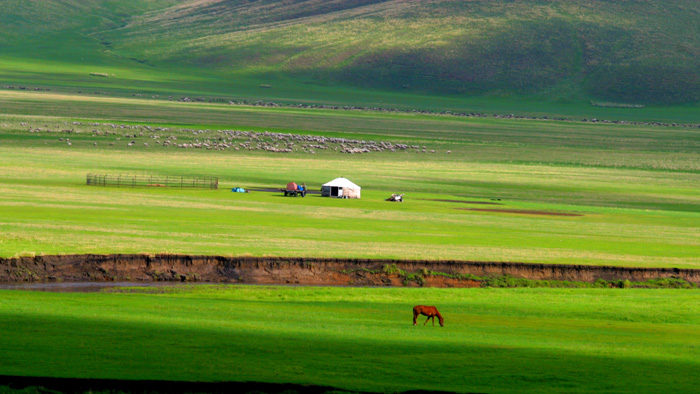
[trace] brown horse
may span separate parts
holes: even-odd
[[[430,306],[418,305],[413,308],[413,323],[414,327],[417,323],[416,320],[419,315],[424,315],[428,317],[425,322],[424,326],[426,325],[428,320],[432,318],[433,326],[435,325],[434,320],[436,316],[438,317],[440,326],[444,327],[444,320],[443,318],[435,306]]]

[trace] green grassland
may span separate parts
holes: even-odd
[[[277,98],[295,101],[318,101],[357,105],[376,103],[421,108],[427,104],[449,108],[469,106],[479,109],[473,98],[510,102],[510,111],[540,102],[540,111],[553,103],[589,104],[591,100],[627,104],[633,103],[669,105],[699,103],[698,50],[700,46],[696,16],[700,10],[697,2],[688,0],[631,2],[587,1],[393,1],[366,0],[344,1],[309,0],[288,2],[266,1],[173,0],[84,2],[50,0],[28,4],[14,0],[1,0],[0,5],[5,11],[0,18],[0,83],[60,88],[104,88],[162,94],[236,94],[248,98]]]
[[[0,0],[0,257],[96,253],[149,253],[496,261],[648,267],[700,268],[700,159],[697,1],[686,0],[631,2],[589,1],[387,1],[49,0],[38,2]],[[585,289],[468,289],[199,286],[91,294],[0,292],[0,375],[191,381],[251,381],[326,385],[345,390],[388,392],[420,389],[465,392],[623,392],[697,392],[699,306],[697,290]],[[327,149],[296,145],[290,154],[244,148],[264,142],[285,148],[268,135],[232,138],[232,131],[270,132],[410,145],[411,149],[343,155],[340,142]],[[93,187],[85,184],[86,173],[220,177],[220,190]],[[282,188],[288,181],[305,182],[312,190],[341,175],[363,186],[362,199],[293,198],[270,192],[232,193],[230,188]],[[443,116],[433,113],[293,108],[295,103],[526,115],[559,120]],[[446,327],[412,327],[410,311],[414,304],[437,305],[446,317]],[[697,125],[692,127],[582,122],[586,118]],[[284,104],[280,107],[229,106],[228,100],[259,100]],[[178,102],[182,96],[217,99],[221,102]],[[406,193],[404,204],[384,201],[391,193]],[[224,150],[177,146],[228,143]]]
[[[200,286],[192,288],[133,290],[122,293],[78,294],[0,291],[0,374],[11,375],[92,378],[203,381],[253,381],[326,385],[348,390],[391,392],[420,389],[462,392],[584,393],[597,392],[636,393],[674,392],[689,393],[697,391],[700,348],[696,333],[700,324],[697,291],[651,290],[471,289],[409,289]],[[445,328],[411,324],[411,307],[416,304],[437,305],[445,318]]]
[[[414,114],[248,107],[153,100],[7,92],[0,95],[7,113],[0,118],[0,256],[88,253],[188,253],[214,255],[256,255],[476,260],[633,266],[697,268],[700,263],[698,136],[692,128],[591,124],[573,122],[470,118]],[[253,130],[403,143],[420,148],[351,155],[328,149],[311,154],[299,149],[291,153],[239,150],[186,149],[155,143],[171,135],[180,144],[222,137],[222,130]],[[132,189],[85,186],[86,173],[219,176],[220,190]],[[290,181],[305,182],[313,191],[337,176],[345,176],[364,187],[362,200],[333,200],[310,195],[305,198],[284,198],[281,193],[230,193],[230,187],[280,188]],[[107,126],[107,124],[165,126],[169,131],[149,131]],[[403,204],[382,201],[393,193],[407,193]],[[478,211],[472,209],[495,209],[521,212]],[[581,216],[556,216],[554,212]],[[432,200],[461,200],[456,203]]]

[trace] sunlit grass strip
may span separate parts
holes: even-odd
[[[376,137],[382,137],[378,127],[391,124],[399,136],[405,124],[421,146],[430,143],[442,124],[449,128],[450,155],[385,152],[360,157],[327,152],[309,155],[280,156],[264,152],[218,152],[164,148],[128,147],[124,135],[134,131],[99,136],[85,119],[80,133],[71,133],[72,147],[58,140],[65,134],[28,132],[22,123],[54,129],[73,124],[70,118],[6,116],[0,119],[0,253],[7,258],[18,254],[139,253],[321,257],[491,261],[694,268],[700,267],[697,207],[700,199],[691,186],[698,181],[696,153],[690,144],[686,153],[667,153],[664,144],[639,151],[634,131],[612,126],[570,125],[556,134],[557,123],[481,120],[477,122],[429,120],[424,117],[361,114],[368,122],[357,122],[361,118],[316,110],[310,124],[291,117],[289,127],[313,124],[340,137],[344,127],[354,128],[359,124]],[[131,189],[88,188],[83,184],[87,172],[123,173],[196,174],[209,173],[220,178],[223,191],[171,190],[167,188]],[[281,187],[291,180],[303,181],[313,188],[343,174],[364,187],[362,201],[339,201],[310,196],[304,199],[286,199],[275,193],[230,194],[229,187]],[[618,167],[620,158],[611,152],[597,157],[600,143],[562,150],[550,148],[550,144],[572,133],[582,140],[621,130],[626,136],[613,145],[634,152]],[[459,210],[470,205],[436,201],[430,199],[477,201],[505,204],[497,208],[518,212],[542,211],[544,215]],[[639,128],[648,140],[683,140],[686,130]],[[285,112],[249,110],[258,120],[278,122]],[[390,204],[383,200],[394,192],[407,193],[405,204]],[[160,125],[202,130],[226,125]],[[667,156],[671,170],[648,168]],[[492,140],[504,132],[510,144],[505,148]],[[557,138],[531,140],[527,133],[545,133]],[[180,139],[193,138],[192,131],[173,132]],[[576,217],[555,217],[546,212],[580,214]],[[482,140],[461,142],[468,135]],[[524,160],[530,155],[544,161]],[[515,132],[525,126],[529,132]],[[209,113],[193,111],[201,117]]]

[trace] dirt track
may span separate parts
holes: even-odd
[[[482,277],[499,277],[503,275],[536,280],[551,280],[593,282],[599,279],[641,281],[660,278],[680,278],[696,284],[700,284],[700,270],[695,269],[653,268],[631,268],[599,266],[535,264],[497,262],[387,260],[306,258],[197,256],[182,255],[72,255],[27,257],[0,259],[0,282],[87,281],[186,281],[232,283],[379,286],[476,287],[479,282],[449,276],[458,274],[470,274]],[[422,277],[419,281],[406,280],[406,273]],[[441,275],[420,275],[425,269]]]
[[[556,216],[573,216],[571,217],[583,216],[582,214],[561,212],[545,211],[522,210],[506,209],[493,209],[471,208],[456,208],[456,209],[473,211],[490,212],[504,213],[523,214],[535,215]]]
[[[254,192],[264,192],[277,193],[284,194],[284,189],[280,188],[255,188],[251,189],[245,189]],[[305,193],[308,195],[310,194],[313,195],[320,195],[321,193],[320,191],[316,190],[309,190]]]
[[[488,205],[504,205],[501,203],[488,202],[480,201],[467,201],[461,200],[439,199],[420,199],[418,200],[433,201],[441,202],[458,203],[467,204]]]

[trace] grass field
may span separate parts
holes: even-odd
[[[0,291],[0,374],[61,377],[203,381],[254,381],[326,385],[348,390],[391,392],[420,389],[462,392],[584,393],[597,392],[636,393],[697,392],[700,351],[698,333],[700,305],[697,291],[649,290],[467,289],[404,289],[199,286],[166,290],[135,290],[117,294],[82,294]],[[416,304],[437,305],[445,318],[445,327],[411,326],[411,307]]]
[[[495,101],[508,102],[511,112],[518,101],[588,103],[592,100],[631,104],[695,104],[699,102],[697,2],[688,0],[654,0],[632,3],[601,1],[548,1],[530,0],[514,2],[435,0],[431,1],[377,0],[332,1],[308,0],[291,2],[195,0],[103,1],[50,0],[20,5],[15,1],[3,0],[0,4],[4,10],[0,25],[0,83],[58,87],[194,94],[201,91],[216,94],[235,92],[248,97],[332,101],[354,106],[367,101],[401,104],[474,103],[475,96],[496,97]]]
[[[94,99],[76,96],[13,93],[1,96],[8,104],[0,120],[0,256],[76,253],[174,253],[479,260],[693,268],[700,266],[700,199],[696,186],[700,177],[697,133],[692,129],[504,119],[464,119],[440,116],[275,108],[270,109],[211,104],[193,104],[141,99]],[[254,150],[215,150],[178,148],[175,144],[215,141],[224,134],[217,130],[253,130],[403,143],[420,148],[358,155],[339,154],[334,149],[277,153]],[[115,174],[194,175],[219,176],[221,185],[218,191],[104,188],[85,186],[85,175],[90,172]],[[363,200],[330,200],[311,195],[304,199],[284,198],[281,193],[230,193],[230,187],[265,188],[283,187],[289,181],[305,182],[313,191],[337,176],[346,176],[363,187]],[[394,192],[407,193],[405,204],[388,203],[382,200]],[[169,129],[161,131],[127,128],[136,124]],[[159,144],[169,137],[178,137],[170,147]],[[580,216],[555,216],[556,212]],[[478,211],[485,209],[519,212]]]
[[[694,268],[700,267],[700,195],[700,139],[693,128],[623,125],[347,111],[249,107],[122,97],[98,97],[57,92],[45,93],[1,91],[0,126],[0,256],[87,253],[160,253],[481,260],[573,264]],[[213,381],[253,381],[327,385],[346,390],[389,392],[418,389],[466,392],[694,392],[698,383],[698,299],[696,290],[550,289],[388,289],[213,286],[156,293],[139,291],[122,294],[65,294],[0,291],[0,375],[118,379]],[[274,153],[240,146],[260,146],[257,140],[232,134],[233,130],[320,136],[419,146],[411,149],[350,155],[337,152],[338,144],[314,152],[297,142],[292,153]],[[102,188],[84,185],[88,173],[219,176],[220,190]],[[345,176],[362,186],[362,200],[337,200],[318,197],[286,198],[280,193],[230,193],[230,187],[277,188],[292,180],[306,183],[312,190],[338,176]],[[436,304],[446,317],[446,328],[410,326],[410,310],[414,304]],[[226,150],[182,148],[177,144],[214,144],[231,143]],[[382,201],[394,192],[407,193],[403,204]],[[274,145],[270,137],[255,137]]]
[[[589,1],[391,1],[47,0],[39,2],[0,1],[0,257],[100,253],[184,254],[495,261],[700,269],[700,153],[697,0],[631,2]],[[82,294],[0,290],[0,376],[15,376],[217,382],[244,381],[325,385],[348,391],[393,392],[412,390],[499,393],[695,393],[700,382],[700,303],[697,289],[472,289],[213,286],[208,285]],[[97,187],[84,184],[88,173],[219,177],[220,190]],[[290,198],[270,192],[231,193],[231,187],[278,189],[290,181],[305,182],[311,190],[342,175],[362,186],[362,199]],[[412,305],[437,305],[445,317],[446,327],[411,326]],[[404,112],[294,108],[296,104],[400,109]],[[442,111],[528,116],[539,120],[437,115]],[[392,149],[347,155],[344,149],[381,145]],[[228,105],[229,100],[274,102],[281,107]],[[384,202],[392,193],[405,193],[405,203]],[[593,118],[628,122],[624,124],[582,122]],[[659,121],[674,127],[631,124]]]

